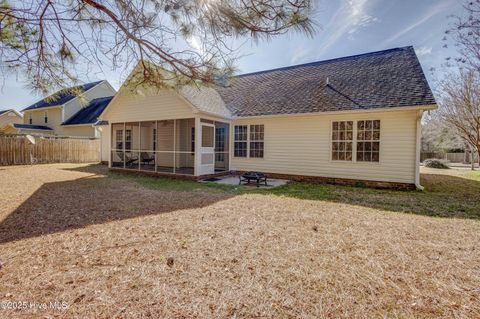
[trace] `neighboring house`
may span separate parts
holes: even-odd
[[[0,133],[7,133],[14,124],[19,124],[23,123],[23,119],[22,115],[18,112],[12,109],[7,109],[9,110],[0,110]]]
[[[438,108],[413,48],[405,47],[241,75],[233,78],[224,87],[184,87],[178,91],[170,90],[155,91],[146,89],[138,95],[132,95],[127,88],[121,88],[99,119],[109,127],[102,136],[103,151],[102,158],[109,161],[110,168],[125,170],[140,170],[156,174],[178,175],[182,177],[203,178],[222,172],[262,171],[270,175],[300,180],[317,180],[336,183],[408,189],[419,187],[420,125],[423,111]]]
[[[23,120],[23,124],[15,124],[10,131],[12,133],[44,134],[64,136],[99,137],[99,133],[98,129],[95,125],[98,117],[103,111],[116,92],[106,80],[86,84],[67,90],[62,90],[26,108],[22,111],[24,115]]]

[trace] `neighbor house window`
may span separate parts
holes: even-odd
[[[336,121],[332,123],[332,160],[345,161],[352,161],[353,157],[353,121]]]
[[[116,130],[116,145],[116,149],[120,149],[119,150],[123,149],[123,130]]]
[[[130,130],[125,130],[125,149],[127,150],[131,150],[132,142],[132,131]]]
[[[357,122],[357,156],[356,160],[360,162],[379,162],[380,136],[380,120],[363,120]]]
[[[234,156],[237,157],[247,157],[248,135],[248,126],[246,125],[236,125],[234,128]]]
[[[32,114],[29,114],[29,124],[33,124]]]
[[[251,158],[263,158],[264,156],[264,125],[250,125],[250,151],[249,153]]]
[[[46,110],[44,113],[44,123],[48,123],[48,113]]]

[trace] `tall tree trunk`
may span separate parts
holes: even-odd
[[[480,147],[477,147],[477,158],[479,166],[480,169]]]

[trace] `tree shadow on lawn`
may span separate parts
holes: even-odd
[[[81,169],[95,175],[74,180],[49,183],[44,184],[24,202],[0,223],[0,243],[44,235],[112,221],[171,212],[186,209],[206,207],[218,201],[224,200],[234,195],[225,192],[197,190],[190,192],[174,192],[168,191],[160,192],[143,187],[124,178],[109,178],[101,174],[106,173],[104,169],[92,166]]]
[[[117,220],[172,212],[184,209],[200,208],[208,206],[216,202],[244,194],[253,194],[285,196],[303,199],[343,203],[390,211],[410,213],[429,216],[480,219],[480,181],[448,175],[422,174],[422,183],[426,188],[425,192],[415,191],[396,191],[307,183],[292,183],[272,189],[258,189],[254,187],[242,187],[154,177],[133,176],[109,172],[104,165],[92,165],[65,170],[85,172],[93,175],[74,180],[50,183],[46,183],[0,223],[0,243],[49,234]]]
[[[79,171],[97,174],[101,172],[114,178],[127,178],[148,188],[167,190],[183,190],[187,191],[202,188],[215,188],[234,195],[249,193],[264,194],[271,194],[302,199],[326,201],[343,203],[390,211],[449,218],[459,218],[480,219],[480,174],[475,175],[476,177],[469,178],[444,174],[450,171],[441,171],[437,174],[431,173],[421,174],[421,184],[425,187],[425,191],[403,191],[385,190],[314,183],[290,183],[286,185],[269,189],[258,189],[254,187],[243,187],[224,185],[213,183],[200,183],[189,181],[180,181],[168,178],[130,176],[108,172],[105,166],[93,165],[73,169]],[[466,172],[466,176],[472,172]]]

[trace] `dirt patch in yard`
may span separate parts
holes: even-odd
[[[41,303],[64,302],[69,306],[61,310],[46,309],[0,310],[0,317],[23,318],[54,316],[69,318],[206,318],[210,317],[263,318],[418,318],[480,318],[480,253],[477,246],[480,239],[480,223],[472,220],[443,219],[388,212],[358,205],[257,194],[236,195],[212,189],[201,189],[184,192],[156,190],[125,180],[106,176],[104,168],[73,165],[44,165],[33,167],[10,167],[0,172],[1,205],[0,216],[0,258],[4,266],[0,271],[0,301],[21,301]]]

